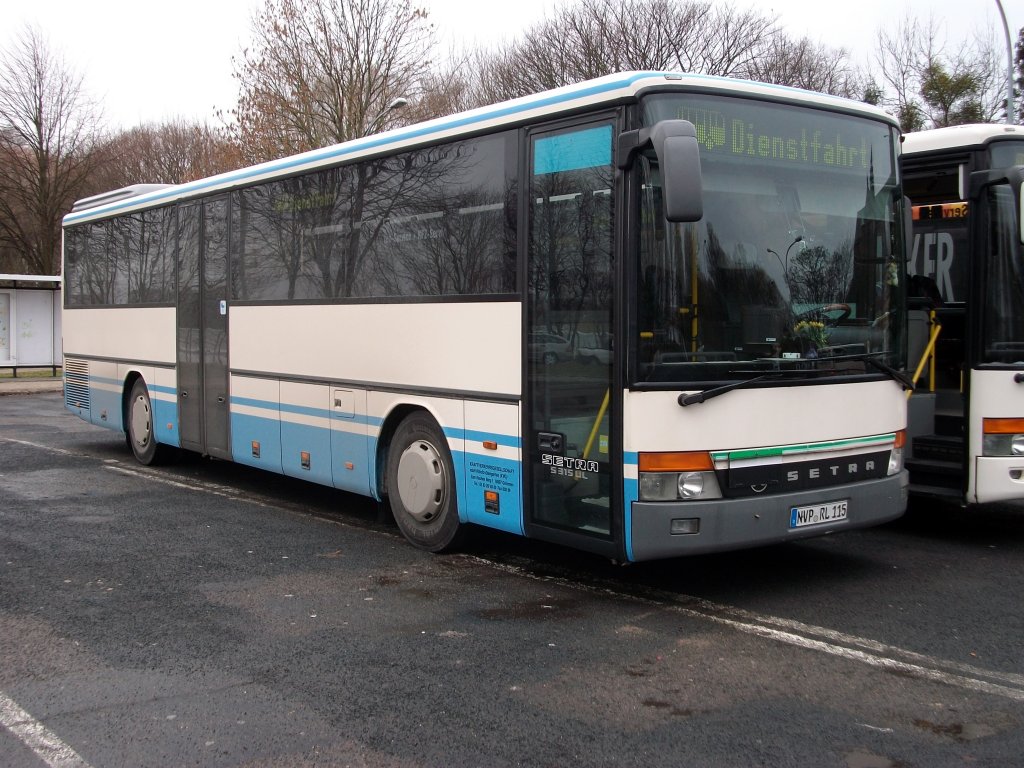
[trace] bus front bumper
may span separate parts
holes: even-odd
[[[629,525],[628,555],[630,560],[638,561],[714,552],[779,543],[885,523],[900,517],[906,509],[908,478],[905,470],[896,475],[875,480],[784,495],[688,502],[632,502]],[[836,503],[846,501],[846,519],[793,527],[793,509]],[[699,520],[697,533],[672,533],[674,520],[677,528],[694,528],[693,522],[679,525],[679,521],[690,521]]]

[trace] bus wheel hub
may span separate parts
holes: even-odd
[[[429,522],[439,514],[445,501],[445,490],[447,481],[444,463],[436,449],[428,442],[417,440],[403,452],[398,465],[397,482],[402,506],[412,517],[421,522]]]

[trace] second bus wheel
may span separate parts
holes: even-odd
[[[406,416],[396,431],[388,453],[386,483],[390,505],[397,524],[405,537],[418,548],[433,552],[449,550],[458,545],[464,534],[464,528],[459,521],[452,461],[446,440],[433,418],[422,411]]]
[[[156,441],[153,427],[154,423],[152,409],[152,403],[145,383],[141,378],[136,380],[132,388],[127,410],[126,439],[137,460],[144,465],[151,465],[160,461],[164,455],[163,447]]]

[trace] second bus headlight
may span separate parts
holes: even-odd
[[[983,418],[983,456],[1024,456],[1024,419],[1014,418]]]
[[[901,430],[896,433],[893,448],[891,449],[887,475],[890,476],[898,474],[903,468],[905,441],[906,443],[906,430]]]

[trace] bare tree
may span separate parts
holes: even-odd
[[[98,109],[83,90],[82,77],[70,69],[49,47],[41,32],[37,28],[25,27],[8,50],[0,51],[0,217],[0,240],[8,256],[7,269],[38,274],[57,274],[60,263],[60,220],[80,193],[95,163],[93,150],[98,124]]]
[[[861,74],[850,61],[848,51],[843,48],[834,49],[805,37],[796,39],[778,33],[772,37],[760,56],[747,65],[745,75],[752,80],[796,87],[849,98],[864,99],[867,87]]]
[[[932,17],[925,22],[909,16],[893,30],[880,29],[875,61],[881,74],[883,96],[881,103],[892,108],[906,131],[965,123],[994,121],[1005,111],[1005,80],[993,34],[976,34],[953,49],[946,42],[939,23]]]
[[[418,96],[424,75],[429,69],[432,31],[424,11],[412,6],[408,0],[268,0],[253,21],[253,46],[233,61],[240,94],[234,117],[233,135],[248,162],[258,162],[356,138],[387,126],[395,117],[386,110],[395,98]]]
[[[730,76],[744,76],[778,32],[774,19],[755,10],[742,10],[704,0],[582,0],[562,6],[549,18],[530,27],[521,38],[491,53],[477,54],[481,71],[478,102],[489,102],[518,96],[624,70],[671,70]]]
[[[243,162],[234,144],[208,125],[179,119],[159,124],[143,125],[119,132],[107,138],[97,150],[102,161],[88,182],[92,191],[99,192],[139,183],[159,183],[178,184],[224,172],[240,166]]]
[[[476,79],[466,73],[474,70],[473,61],[479,54],[471,52],[460,52],[452,51],[445,62],[431,71],[426,71],[422,74],[419,98],[404,112],[403,117],[410,122],[417,122],[465,111],[481,105],[478,101],[478,95],[474,86]]]

